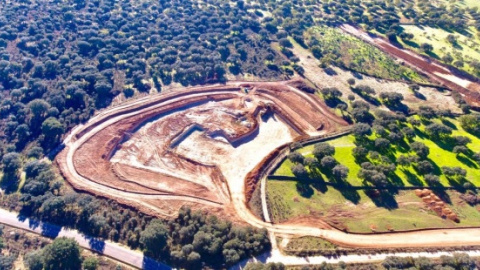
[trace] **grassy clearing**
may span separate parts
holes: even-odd
[[[320,251],[324,252],[327,251],[333,251],[337,250],[338,246],[330,242],[318,237],[314,237],[306,236],[308,237],[303,237],[290,239],[286,247],[283,248],[283,252],[284,252],[288,255],[294,255],[298,252],[307,251],[311,252]]]
[[[443,219],[425,205],[420,198],[415,195],[414,191],[401,191],[397,194],[388,191],[387,203],[374,197],[370,197],[362,190],[355,190],[342,187],[337,189],[314,180],[310,182],[303,180],[283,181],[269,180],[267,190],[271,216],[274,222],[284,222],[298,218],[314,220],[320,218],[339,228],[354,232],[369,232],[373,229],[378,232],[393,230],[410,230],[422,228],[470,226],[480,226],[480,211],[474,206],[470,206],[460,198],[461,193],[454,191],[446,191],[443,197],[449,208],[458,215],[461,223]],[[415,141],[421,141],[430,148],[429,160],[438,168],[443,166],[460,167],[467,171],[466,179],[476,186],[480,186],[480,166],[462,155],[458,156],[451,152],[451,148],[429,139],[424,133],[425,125],[417,126]],[[352,154],[352,150],[355,146],[355,139],[351,134],[326,142],[335,147],[335,160],[348,167],[350,172],[346,181],[355,186],[364,186],[363,181],[357,177],[360,167],[356,162]],[[395,179],[389,179],[391,183],[397,183],[397,186],[429,186],[412,166],[404,168],[397,166],[395,173]],[[472,152],[480,152],[480,139],[464,131],[455,119],[448,118],[441,120],[433,120],[449,126],[454,130],[452,136],[468,136],[473,142],[467,145]],[[274,174],[278,175],[293,176],[290,170],[291,162],[287,159]],[[398,146],[392,146],[390,153],[393,159],[409,151]],[[306,157],[313,157],[313,144],[297,150]],[[448,179],[439,170],[435,173],[440,176],[440,181],[443,186],[452,186]],[[327,176],[322,173],[322,177],[325,182],[329,182]],[[369,139],[374,140],[376,135],[371,135]],[[404,125],[412,127],[409,123]]]
[[[357,204],[352,203],[338,190],[331,188],[323,192],[312,187],[313,194],[309,197],[303,197],[297,190],[297,181],[282,181],[268,180],[268,203],[271,210],[270,214],[274,222],[283,222],[306,216],[320,218],[336,227],[352,232],[361,232],[365,233],[372,232],[372,227],[377,232],[385,232],[391,230],[409,230],[438,227],[447,228],[465,226],[480,226],[480,212],[475,208],[461,201],[457,192],[452,191],[447,192],[454,204],[450,208],[459,215],[461,221],[457,224],[452,221],[443,219],[428,209],[412,191],[402,191],[395,198],[398,207],[391,210],[376,206],[372,200],[362,191],[358,191],[359,200]]]
[[[414,140],[422,142],[430,148],[430,153],[429,158],[439,169],[443,166],[460,167],[467,171],[467,179],[476,186],[480,186],[480,167],[473,161],[462,155],[458,157],[448,149],[441,148],[444,146],[429,139],[423,134],[424,127],[423,125],[418,128],[418,134]],[[358,186],[363,186],[362,180],[357,177],[361,167],[356,162],[351,152],[355,146],[355,139],[353,135],[349,135],[326,142],[335,147],[335,153],[334,158],[339,162],[349,168],[349,174],[347,180],[351,185]],[[401,166],[397,166],[395,173],[402,182],[401,186],[412,186],[427,185],[421,176],[411,167],[402,168]],[[470,134],[463,130],[456,120],[448,118],[446,123],[454,128],[452,136],[464,136],[468,137],[473,141],[468,146],[473,152],[480,152],[480,139]],[[274,175],[289,176],[293,176],[291,170],[292,162],[287,159],[281,165],[274,173]],[[313,144],[297,150],[306,157],[313,157]],[[405,154],[405,150],[396,147],[392,147],[392,152],[395,157]],[[444,175],[439,175],[442,185],[447,186],[452,186]],[[328,181],[327,175],[322,175],[324,180]],[[376,138],[372,135],[372,139]],[[413,127],[408,124],[407,126]],[[435,121],[440,122],[440,120]]]
[[[321,61],[324,63],[333,63],[338,66],[342,66],[362,73],[377,77],[396,80],[406,80],[418,82],[424,82],[424,79],[415,71],[407,67],[402,66],[385,53],[373,46],[345,33],[338,29],[329,27],[313,27],[304,33],[305,39],[305,43],[310,45],[311,49],[317,46],[321,49]]]
[[[402,25],[406,32],[414,35],[414,38],[409,42],[402,42],[401,39],[398,39],[404,46],[419,53],[423,53],[420,47],[421,44],[428,43],[432,45],[434,49],[430,55],[442,61],[442,58],[449,53],[454,59],[452,63],[446,63],[451,64],[458,60],[464,62],[465,66],[458,68],[470,73],[475,74],[474,69],[469,64],[472,60],[476,60],[480,59],[480,38],[477,31],[472,26],[467,33],[449,32],[441,28],[423,27],[412,25]],[[449,42],[446,37],[450,35],[456,36],[457,41],[456,45]]]

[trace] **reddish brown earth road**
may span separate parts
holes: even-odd
[[[344,24],[340,28],[344,31],[369,43],[374,45],[385,52],[396,58],[401,60],[421,73],[426,74],[431,80],[440,84],[451,90],[458,92],[463,95],[466,101],[473,106],[480,107],[480,85],[478,82],[457,74],[455,74],[446,66],[434,60],[417,54],[409,50],[398,48],[387,41],[381,38],[372,37],[362,30],[350,25]]]
[[[272,107],[275,112],[285,112],[281,106],[302,106],[302,108],[290,110],[296,115],[281,115],[291,121],[296,121],[300,117],[308,117],[303,125],[306,129],[303,136],[311,136],[316,133],[320,134],[335,131],[339,125],[345,125],[341,120],[327,110],[321,102],[315,102],[315,95],[308,96],[296,89],[290,89],[287,82],[282,83],[264,83],[256,86],[250,85],[251,93],[245,94],[244,88],[248,84],[234,83],[222,86],[194,88],[167,94],[154,95],[107,110],[100,113],[83,126],[74,129],[65,141],[65,148],[58,156],[57,162],[63,174],[74,188],[102,196],[114,199],[121,203],[133,206],[147,213],[159,216],[174,216],[174,213],[166,212],[162,204],[157,204],[158,201],[184,201],[202,205],[213,208],[224,208],[228,206],[232,208],[237,219],[259,228],[266,228],[271,234],[275,233],[291,235],[304,235],[321,237],[342,246],[353,247],[383,248],[400,247],[430,247],[480,245],[480,229],[451,229],[396,233],[366,235],[350,234],[333,229],[327,229],[298,225],[285,225],[273,224],[262,221],[250,212],[246,205],[244,179],[226,171],[221,172],[226,176],[231,175],[234,179],[227,178],[229,202],[219,199],[213,200],[207,199],[200,194],[195,196],[184,194],[161,192],[151,189],[133,192],[126,186],[113,186],[98,179],[90,179],[91,174],[95,176],[97,172],[93,170],[82,175],[78,170],[81,169],[75,161],[76,152],[91,140],[100,139],[95,137],[112,126],[125,128],[125,122],[138,128],[140,122],[144,122],[172,104],[177,104],[176,108],[189,108],[198,105],[196,98],[207,95],[211,97],[228,95],[241,98],[233,98],[233,102],[247,100],[251,103],[266,93],[256,93],[255,88],[270,89],[282,101],[277,104],[265,105],[260,98],[263,107]],[[82,165],[95,167],[97,162],[107,161],[110,157],[102,153],[102,149],[98,149],[97,153],[92,153],[92,158],[100,158],[105,161],[93,160],[91,164],[86,163]],[[321,126],[329,128],[325,131],[316,131],[314,126],[321,124],[317,118],[319,114],[324,120]],[[279,127],[268,123],[267,119],[260,126],[259,136],[268,131],[262,131],[262,126]],[[119,129],[114,134],[127,133],[137,131],[134,129]],[[274,149],[289,141],[279,141],[268,146]],[[253,149],[261,158],[269,153],[262,153],[262,147]],[[288,99],[298,99],[298,104],[288,104]],[[283,136],[281,140],[293,139],[293,136]],[[116,139],[117,146],[126,138]],[[309,108],[316,111],[315,115],[310,115]],[[270,137],[268,142],[276,141],[277,137]],[[248,114],[240,119],[248,119]],[[241,156],[239,156],[235,161],[241,161]],[[290,98],[281,97],[291,94]],[[248,147],[243,145],[245,149],[251,151]],[[200,158],[206,156],[201,153]],[[223,143],[226,148],[229,144]],[[195,103],[190,104],[193,99]]]

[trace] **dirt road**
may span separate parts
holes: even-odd
[[[131,266],[140,269],[158,270],[171,269],[171,267],[144,256],[141,252],[135,251],[115,243],[100,240],[82,234],[75,230],[69,230],[47,223],[33,221],[25,217],[20,216],[16,213],[10,212],[0,208],[0,223],[51,238],[66,237],[75,239],[81,247],[91,250],[95,252]]]
[[[243,182],[238,179],[233,183],[235,187],[230,189],[231,201],[237,216],[245,222],[255,227],[268,229],[271,233],[276,233],[303,236],[315,236],[323,238],[342,246],[351,247],[385,248],[402,247],[443,247],[473,245],[480,245],[480,229],[455,229],[431,230],[412,232],[366,235],[350,234],[336,230],[330,230],[304,226],[272,224],[261,220],[252,214],[246,205],[245,192],[243,188]],[[196,198],[181,198],[169,195],[153,195],[133,193],[99,184],[78,174],[73,160],[75,152],[83,143],[100,131],[122,119],[141,113],[153,106],[162,106],[193,95],[205,95],[205,93],[191,93],[173,99],[160,102],[154,102],[159,96],[153,96],[149,99],[145,98],[140,102],[134,102],[103,112],[82,127],[74,130],[65,142],[66,150],[65,160],[62,169],[67,178],[76,188],[124,201],[133,202],[135,207],[151,210],[152,214],[169,215],[160,207],[152,203],[147,199],[176,200],[174,199],[193,200],[205,204],[210,204],[215,208],[215,203]],[[209,93],[209,95],[221,94],[222,90],[216,90]],[[131,109],[136,105],[146,103],[139,109]]]
[[[480,106],[480,84],[472,78],[468,78],[464,75],[452,68],[444,65],[432,59],[419,55],[414,52],[394,46],[389,42],[381,38],[376,37],[372,37],[367,33],[362,30],[347,24],[343,24],[340,28],[344,31],[373,45],[392,56],[401,60],[418,71],[427,75],[432,80],[454,91],[458,92],[472,105],[478,107]]]

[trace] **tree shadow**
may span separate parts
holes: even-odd
[[[352,72],[353,77],[359,80],[363,80],[363,75],[360,73],[356,72]]]
[[[467,166],[471,168],[478,169],[478,165],[474,162],[472,161],[468,158],[462,155],[458,155],[456,156],[457,160],[458,160]]]
[[[398,204],[395,198],[395,195],[398,194],[398,190],[394,189],[384,189],[380,190],[376,189],[372,189],[370,190],[366,190],[365,193],[372,201],[377,207],[381,207],[390,210],[396,209],[398,208]]]
[[[392,173],[388,175],[388,179],[394,186],[399,187],[404,187],[405,185],[405,184],[399,176],[395,173]]]
[[[338,74],[333,68],[329,67],[328,67],[324,69],[324,71],[327,75],[332,76],[338,75]]]
[[[448,204],[451,204],[452,202],[450,197],[446,191],[446,189],[442,188],[432,188],[432,192],[436,195],[443,201]]]
[[[415,97],[421,100],[426,100],[426,97],[421,93],[417,91],[415,91],[414,94]]]
[[[453,130],[458,130],[458,129],[455,124],[454,124],[450,121],[448,119],[442,118],[444,119],[441,119],[442,124],[444,124],[444,125],[449,127]]]
[[[406,45],[414,48],[418,48],[420,47],[416,42],[409,40],[402,40]]]
[[[431,51],[425,53],[427,54],[427,55],[435,59],[439,60],[440,58],[435,52]]]
[[[338,189],[337,189],[342,195],[344,198],[350,201],[355,204],[358,204],[360,200],[360,196],[357,190],[356,190],[352,188],[344,187],[346,188]]]
[[[14,173],[4,172],[4,174],[0,180],[0,189],[5,190],[3,191],[7,194],[15,193],[18,190],[20,181],[20,179],[17,173]]]
[[[424,186],[424,184],[418,176],[412,173],[408,170],[402,169],[401,171],[406,175],[407,179],[408,182],[414,186]]]
[[[296,188],[299,195],[305,198],[310,198],[313,196],[314,192],[314,191],[310,185],[310,184],[300,180],[296,182]]]
[[[409,107],[404,104],[400,102],[396,104],[393,104],[389,105],[385,104],[386,107],[393,111],[402,112],[406,114],[409,112]]]
[[[434,168],[432,174],[433,172],[433,174],[438,176],[442,174],[442,172],[440,168],[434,161],[429,158],[427,158],[427,162],[428,161],[432,164],[433,168]]]
[[[88,237],[85,237],[88,241],[90,248],[95,251],[99,253],[103,254],[105,247],[105,241],[101,239],[93,237],[92,237],[86,236]]]
[[[335,108],[340,104],[344,104],[348,106],[346,103],[341,100],[337,98],[333,99],[331,99],[325,100],[325,104],[331,108]]]

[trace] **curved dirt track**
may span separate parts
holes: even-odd
[[[201,195],[192,196],[155,192],[151,193],[133,192],[125,188],[113,186],[90,179],[80,174],[75,164],[75,154],[85,143],[110,126],[114,125],[138,115],[145,115],[152,117],[148,112],[182,101],[207,95],[212,98],[216,96],[223,97],[227,95],[237,97],[245,96],[243,87],[250,87],[251,95],[257,95],[256,88],[271,88],[272,99],[280,99],[279,103],[288,102],[282,99],[282,94],[286,94],[287,89],[295,93],[295,97],[306,96],[311,103],[301,103],[303,107],[318,111],[325,118],[321,125],[324,131],[318,131],[314,126],[320,122],[314,119],[304,119],[302,134],[297,134],[297,138],[302,138],[334,131],[345,123],[326,109],[322,103],[295,88],[290,87],[285,83],[260,83],[256,86],[252,83],[235,83],[224,86],[193,88],[178,92],[151,96],[104,111],[95,116],[85,125],[74,129],[65,141],[66,148],[59,154],[57,161],[63,174],[74,188],[117,200],[121,203],[127,204],[153,215],[171,216],[175,214],[165,210],[157,201],[182,201],[204,205],[215,208],[231,207],[236,217],[246,223],[259,228],[265,228],[272,233],[306,236],[314,236],[321,237],[342,246],[351,247],[385,248],[400,247],[427,247],[480,245],[480,229],[451,229],[396,233],[366,235],[350,234],[332,229],[321,229],[313,227],[289,225],[281,225],[265,222],[253,215],[246,205],[245,188],[242,179],[228,180],[229,202],[204,199]],[[289,118],[281,113],[289,112],[287,107],[277,107],[274,111],[282,118]],[[304,112],[298,109],[293,112],[299,115],[284,121],[295,121],[302,117]],[[189,105],[181,103],[180,109]],[[277,87],[285,90],[276,92]],[[264,94],[258,92],[258,97]],[[104,157],[105,161],[111,157]],[[123,140],[117,140],[119,144]]]

